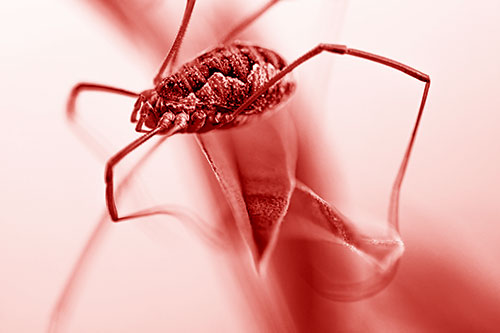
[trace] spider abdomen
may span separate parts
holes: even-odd
[[[180,67],[175,73],[161,81],[156,90],[159,99],[166,105],[177,105],[175,113],[181,109],[190,116],[190,122],[186,132],[204,132],[213,128],[224,127],[231,127],[247,121],[249,117],[274,109],[287,100],[295,88],[295,84],[289,74],[270,88],[252,104],[234,118],[231,113],[237,109],[243,102],[286,66],[286,62],[275,52],[264,48],[239,42],[218,47],[201,55]],[[161,111],[157,110],[157,116],[161,116],[168,107]],[[200,126],[201,117],[205,117],[204,123]]]

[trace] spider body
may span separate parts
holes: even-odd
[[[166,130],[173,126],[177,118],[181,118],[188,122],[180,132],[197,133],[205,132],[217,128],[227,128],[242,124],[259,115],[269,114],[288,99],[295,89],[295,83],[289,75],[275,84],[250,105],[237,115],[233,113],[247,99],[287,65],[283,58],[274,51],[257,46],[240,42],[219,46],[182,65],[176,72],[160,81],[154,89],[146,90],[139,96],[132,114],[132,121],[137,123],[136,131],[143,132],[142,125],[152,129],[156,128],[161,122],[166,123]]]
[[[397,198],[402,180],[423,111],[430,85],[430,76],[400,62],[371,53],[342,45],[320,43],[288,65],[276,52],[251,44],[233,41],[235,36],[279,1],[270,0],[259,10],[236,26],[222,41],[220,45],[184,64],[175,73],[170,72],[173,67],[193,10],[196,0],[187,0],[183,18],[175,39],[154,80],[154,88],[138,93],[124,89],[100,84],[82,82],[74,87],[68,101],[67,116],[73,122],[75,101],[80,92],[87,90],[100,91],[137,98],[130,120],[136,124],[136,131],[146,133],[130,143],[109,159],[105,169],[106,201],[111,219],[116,222],[140,216],[152,215],[157,213],[151,211],[120,217],[117,210],[114,195],[113,169],[123,158],[156,135],[163,135],[163,139],[178,133],[201,133],[220,128],[230,128],[271,113],[288,100],[295,88],[295,83],[289,75],[294,69],[322,53],[347,55],[372,61],[397,70],[425,83],[423,94],[412,135],[393,188],[393,198]],[[394,217],[397,210],[397,200],[392,200],[391,212]]]

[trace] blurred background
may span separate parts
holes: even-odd
[[[494,0],[478,3],[449,1],[408,3],[393,1],[316,1],[286,0],[277,5],[241,37],[258,38],[259,44],[276,50],[290,61],[321,42],[340,43],[395,59],[429,74],[433,83],[401,195],[400,222],[406,249],[394,282],[377,296],[357,303],[335,303],[317,298],[305,307],[311,311],[302,319],[291,318],[300,330],[306,318],[312,327],[352,331],[494,331],[498,326],[499,281],[500,161],[500,95],[497,90],[500,78],[500,4]],[[86,147],[65,120],[64,109],[68,92],[77,81],[93,81],[138,91],[149,88],[161,58],[133,36],[126,37],[97,2],[44,0],[0,3],[2,119],[0,225],[0,332],[40,332],[46,329],[54,305],[88,237],[104,213],[104,160],[136,136],[128,121],[133,101],[124,97],[93,93],[82,95],[77,108],[102,147],[99,154]],[[234,277],[226,262],[238,259],[208,247],[176,218],[113,225],[107,220],[73,299],[61,331],[79,332],[96,331],[258,331],[263,330],[241,290],[243,282]],[[304,154],[332,171],[313,178],[311,186],[355,219],[384,219],[390,188],[417,110],[423,87],[420,82],[375,64],[355,59],[322,55],[295,72],[299,87],[294,102],[304,109],[299,136]],[[126,200],[139,207],[168,202],[192,209],[207,221],[219,219],[201,164],[200,153],[191,137],[184,136],[171,138],[148,164],[130,190]],[[227,28],[223,21],[234,23],[258,6],[244,1],[199,0],[179,59],[189,59],[214,44]],[[140,10],[157,12],[172,38],[180,20],[184,1],[147,1]],[[296,172],[305,176],[310,170],[303,161]],[[148,23],[129,22],[141,27]]]

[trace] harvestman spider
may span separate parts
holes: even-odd
[[[325,51],[331,53],[359,57],[391,67],[425,83],[423,93],[414,127],[396,178],[393,185],[389,210],[389,221],[397,230],[398,201],[400,188],[423,112],[430,85],[429,76],[401,63],[381,56],[335,44],[320,44],[303,55],[289,65],[275,52],[253,45],[236,42],[231,42],[237,34],[248,26],[280,0],[270,0],[260,9],[237,25],[222,41],[218,47],[185,64],[173,75],[172,70],[195,4],[195,0],[187,0],[182,22],[175,39],[154,80],[155,88],[138,93],[110,86],[92,83],[79,83],[74,87],[68,100],[67,115],[70,121],[75,121],[75,104],[77,96],[84,90],[108,92],[138,98],[132,113],[131,121],[137,123],[136,132],[146,133],[128,145],[110,158],[106,165],[105,179],[106,185],[106,202],[111,219],[116,222],[137,217],[166,213],[151,208],[128,216],[119,217],[116,207],[113,180],[113,167],[131,152],[155,135],[164,135],[158,144],[171,135],[182,132],[199,133],[221,128],[226,128],[238,125],[261,114],[267,114],[288,99],[293,92],[295,84],[287,74],[306,61]],[[63,310],[79,267],[98,230],[90,239],[68,281],[53,311],[50,323],[49,331],[55,331],[58,317]]]
[[[139,216],[156,214],[150,211],[120,217],[117,211],[114,195],[113,169],[124,157],[155,135],[163,135],[167,137],[176,133],[199,133],[221,128],[233,127],[279,106],[292,94],[295,84],[287,74],[303,63],[323,52],[362,58],[391,67],[424,82],[425,86],[414,129],[393,188],[393,198],[397,196],[423,111],[430,84],[429,76],[394,60],[342,45],[332,44],[320,44],[288,65],[276,52],[253,45],[231,41],[234,37],[280,0],[271,0],[262,8],[235,27],[222,41],[220,46],[199,56],[184,65],[172,75],[172,70],[195,4],[195,0],[188,0],[180,27],[175,39],[154,80],[155,88],[138,93],[114,87],[92,83],[79,83],[73,88],[68,103],[67,114],[70,120],[74,118],[74,107],[77,96],[84,90],[103,91],[137,98],[130,120],[136,124],[136,132],[146,133],[125,147],[107,161],[105,174],[107,207],[112,220],[116,222]]]

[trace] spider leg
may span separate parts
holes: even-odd
[[[232,40],[233,40],[235,36],[245,29],[250,25],[280,0],[269,0],[264,6],[260,8],[255,12],[247,17],[232,29],[221,41],[222,44],[226,44]]]
[[[96,225],[79,254],[77,259],[72,268],[59,295],[55,304],[52,309],[51,316],[49,322],[48,332],[53,333],[57,332],[59,327],[64,324],[65,315],[71,310],[71,304],[77,291],[79,281],[92,260],[92,255],[95,254],[95,249],[102,240],[109,226],[108,221],[108,215],[106,211]],[[167,136],[164,136],[150,148],[130,170],[116,188],[116,196],[119,197],[126,191],[130,183],[133,179],[133,176],[148,159],[167,138]],[[161,213],[179,218],[183,218],[186,214],[181,211],[177,211],[171,208],[164,208]],[[148,215],[138,212],[136,217]],[[211,236],[206,232],[201,235],[208,237]],[[195,217],[190,218],[194,221]],[[191,223],[196,226],[194,222]]]
[[[106,194],[106,202],[108,210],[112,220],[116,222],[137,217],[141,217],[146,215],[137,213],[122,217],[118,217],[114,193],[114,189],[113,170],[116,164],[120,162],[123,158],[157,134],[162,134],[166,138],[187,127],[188,123],[188,116],[184,114],[178,114],[175,119],[173,126],[169,127],[170,122],[161,120],[156,128],[143,135],[132,142],[122,149],[107,161],[105,172]]]
[[[110,215],[112,220],[116,222],[119,220],[125,218],[119,218],[118,215],[115,200],[114,192],[113,169],[115,165],[131,152],[154,136],[160,132],[164,130],[164,127],[160,126],[156,128],[138,138],[122,149],[116,154],[107,161],[106,166],[105,172],[106,192],[106,201],[108,209]]]
[[[410,139],[393,185],[388,217],[390,224],[398,230],[398,217],[399,195],[401,186],[411,153],[424,108],[430,86],[430,77],[427,75],[411,67],[391,59],[363,51],[349,48],[345,45],[329,44],[320,44],[297,59],[277,74],[252,95],[234,112],[233,117],[244,111],[248,107],[271,87],[298,66],[316,56],[324,51],[331,53],[343,55],[349,55],[376,62],[395,69],[404,73],[425,83],[425,85],[417,116]]]
[[[80,82],[73,87],[67,102],[66,111],[66,115],[69,120],[74,121],[75,115],[75,108],[76,100],[79,94],[84,91],[99,91],[118,94],[131,97],[139,97],[140,94],[127,90],[110,86],[94,83]]]
[[[108,155],[98,139],[94,137],[89,130],[78,121],[76,110],[76,100],[83,91],[98,91],[122,95],[134,98],[140,96],[140,94],[127,90],[110,86],[94,83],[81,82],[75,85],[72,89],[67,101],[66,108],[66,116],[69,122],[73,126],[72,128],[75,133],[91,150],[94,153],[101,158]]]
[[[179,50],[191,17],[196,0],[187,0],[181,25],[178,31],[175,39],[155,78],[154,79],[154,85],[157,85],[163,78],[165,74],[168,65],[171,65],[172,68],[175,63],[176,59]]]

